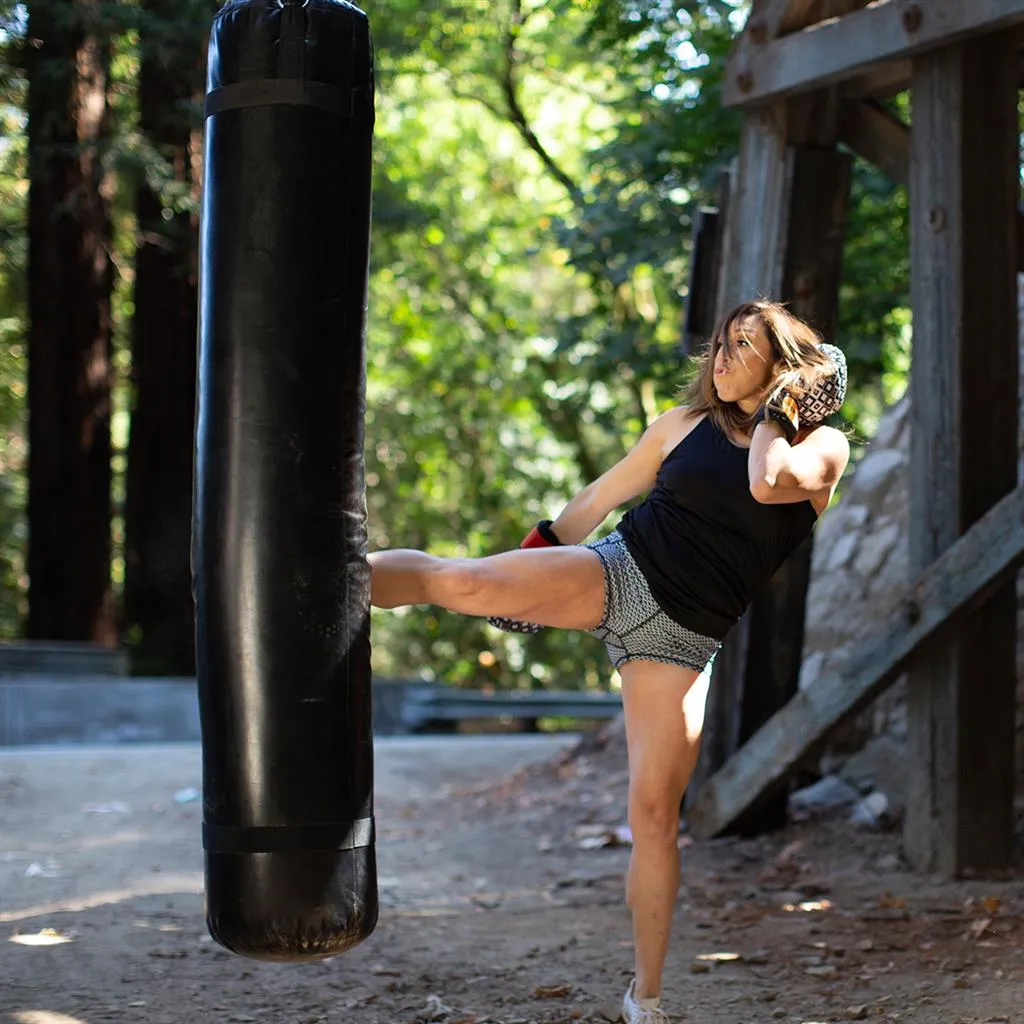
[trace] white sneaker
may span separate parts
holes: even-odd
[[[635,978],[631,983],[624,997],[621,1012],[621,1021],[625,1024],[670,1024],[668,1016],[660,1007],[660,998],[656,997],[639,1000],[635,998]]]

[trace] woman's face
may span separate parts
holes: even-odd
[[[714,386],[720,401],[737,403],[746,411],[752,412],[760,402],[764,390],[771,376],[774,362],[772,347],[762,324],[755,316],[731,324],[728,332],[729,346],[721,345],[716,352],[714,363]]]

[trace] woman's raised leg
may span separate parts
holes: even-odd
[[[680,875],[678,840],[680,803],[697,760],[710,672],[701,673],[680,666],[644,661],[631,661],[621,667],[629,768],[629,819],[633,844],[626,885],[626,899],[633,916],[635,968],[634,997],[639,1000],[659,997]]]
[[[589,629],[599,625],[604,613],[604,572],[599,557],[591,549],[577,546],[517,550],[481,558],[443,558],[408,549],[396,549],[370,553],[372,606],[386,608],[415,604],[430,604],[468,615],[505,617],[565,629]]]

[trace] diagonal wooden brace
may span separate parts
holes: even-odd
[[[863,709],[903,673],[914,656],[933,638],[968,612],[984,604],[986,597],[1005,583],[1024,559],[1024,484],[998,502],[920,576],[894,610],[887,627],[866,646],[848,671],[818,679],[777,713],[700,789],[687,813],[691,834],[703,838],[715,836],[727,828],[738,816],[785,781],[791,771],[826,740],[830,732]]]

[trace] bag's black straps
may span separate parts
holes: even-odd
[[[221,854],[278,853],[312,851],[340,851],[372,846],[375,839],[374,819],[370,817],[352,821],[310,825],[268,826],[230,826],[203,822],[203,845],[208,852]]]
[[[205,98],[204,119],[228,110],[277,104],[311,106],[347,117],[352,116],[352,98],[336,87],[323,83],[290,78],[279,78],[248,81],[222,86],[211,91]]]

